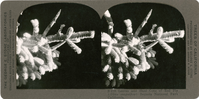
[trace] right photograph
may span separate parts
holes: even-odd
[[[104,74],[104,83],[107,88],[137,89],[186,89],[186,41],[185,24],[184,19],[181,13],[175,8],[171,6],[163,4],[149,3],[126,3],[118,5],[112,7],[105,12],[102,18],[101,47],[101,63],[102,71]]]

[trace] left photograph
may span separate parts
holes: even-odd
[[[100,29],[99,24],[100,18],[97,12],[96,12],[91,8],[87,6],[79,4],[69,3],[49,3],[43,4],[35,5],[25,9],[20,13],[17,21],[16,32],[16,85],[17,89],[63,89],[94,88],[98,88],[102,87],[101,82],[103,77],[101,76],[100,67],[100,41]]]

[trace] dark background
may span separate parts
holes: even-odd
[[[101,50],[100,31],[107,32],[108,26],[103,16],[101,21],[99,16],[93,9],[86,6],[77,4],[70,3],[64,4],[56,3],[58,4],[45,4],[33,6],[28,8],[24,10],[22,15],[20,15],[18,21],[20,24],[18,36],[25,32],[32,33],[32,26],[30,22],[31,19],[38,19],[40,23],[39,26],[41,34],[55,16],[59,9],[63,9],[62,10],[61,14],[54,25],[49,32],[48,35],[57,33],[58,30],[61,24],[65,24],[67,26],[63,29],[63,33],[65,33],[68,27],[72,26],[75,31],[82,31],[95,30],[96,34],[94,39],[85,39],[77,44],[82,50],[82,54],[78,55],[66,44],[58,49],[61,53],[59,59],[62,64],[58,69],[52,72],[48,72],[44,75],[43,75],[41,80],[37,80],[33,81],[29,80],[27,84],[16,88],[21,89],[91,89],[89,88],[96,89],[106,88],[104,82],[104,75],[101,71]],[[141,72],[138,76],[137,80],[133,80],[129,81],[124,85],[120,86],[120,88],[125,88],[158,89],[186,89],[186,73],[185,66],[186,68],[185,51],[185,37],[182,39],[175,39],[174,43],[169,44],[174,50],[174,54],[168,54],[158,43],[154,48],[155,51],[157,51],[156,57],[159,64],[155,69],[151,69],[146,72]],[[113,19],[114,25],[114,33],[118,32],[123,34],[127,31],[125,25],[123,21],[126,19],[131,19],[132,23],[133,30],[134,32],[141,23],[151,9],[153,9],[152,14],[147,23],[140,33],[139,36],[143,35],[148,33],[152,26],[152,24],[156,24],[163,27],[165,31],[181,30],[185,30],[185,25],[184,20],[182,16],[179,11],[174,8],[170,6],[160,4],[132,3],[127,4],[123,4],[115,6],[110,8],[110,12]]]

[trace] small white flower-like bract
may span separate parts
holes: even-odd
[[[104,14],[106,17],[111,17],[111,16],[108,10],[106,10]]]
[[[107,76],[109,79],[110,80],[112,80],[114,77],[112,73],[108,73]]]
[[[24,38],[27,39],[31,37],[30,33],[25,32],[23,35]]]
[[[36,78],[35,74],[33,73],[31,73],[30,76],[30,78],[34,81]]]
[[[33,26],[33,27],[37,27],[39,24],[39,23],[38,19],[34,19],[32,20],[31,21],[31,22]]]
[[[103,72],[107,72],[110,66],[108,64],[103,68]]]
[[[45,69],[41,66],[40,65],[39,70],[42,76],[43,75],[45,74]]]
[[[120,73],[118,75],[119,80],[122,80],[123,79],[123,75],[124,74]]]
[[[39,51],[39,50],[38,46],[34,46],[31,50],[33,53],[34,51],[34,53]]]
[[[19,76],[16,72],[16,79],[20,78],[19,77]]]
[[[135,75],[138,75],[140,70],[139,69],[138,67],[134,66],[133,69]]]
[[[28,78],[28,73],[23,73],[22,76],[24,79],[25,80],[29,79]]]
[[[126,74],[126,78],[128,81],[132,78],[131,77],[130,73],[128,73]]]
[[[42,46],[48,42],[47,39],[46,39],[42,37],[40,41],[38,43],[39,46]]]

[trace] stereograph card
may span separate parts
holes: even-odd
[[[198,49],[199,1],[195,0],[168,0],[151,0],[147,1],[143,0],[127,0],[119,1],[107,0],[103,1],[97,0],[86,0],[74,1],[70,0],[50,1],[52,0],[38,1],[31,0],[29,1],[5,1],[1,2],[1,98],[4,99],[93,99],[130,99],[134,98],[143,99],[199,99],[198,55]]]

